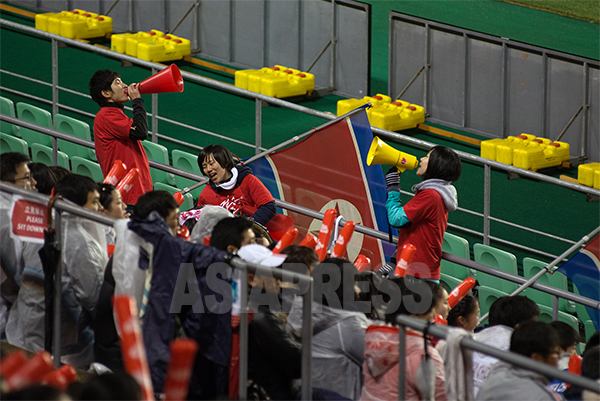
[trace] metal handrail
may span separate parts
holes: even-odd
[[[600,394],[600,384],[592,379],[572,374],[516,353],[506,350],[502,350],[479,342],[471,338],[465,337],[460,340],[460,347],[465,348],[491,356],[519,367],[531,370],[542,374],[546,376],[556,378],[563,381]],[[402,357],[402,353],[405,348],[406,340],[405,326],[422,332],[427,329],[432,336],[443,339],[447,338],[450,328],[448,327],[435,324],[428,325],[428,321],[404,315],[400,315],[395,319],[400,328],[400,347],[399,370],[405,367],[405,358]],[[405,380],[403,376],[399,381],[399,399],[404,400],[403,394],[405,394]]]

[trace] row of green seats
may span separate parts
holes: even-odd
[[[31,154],[32,161],[52,165],[52,138],[44,134],[7,123],[2,121],[0,140],[0,152],[16,151],[26,154]],[[90,177],[100,183],[104,178],[94,150],[71,142],[58,139],[58,164],[76,173]],[[151,168],[151,175],[156,189],[161,189],[173,193],[196,183],[192,180],[182,178],[155,168]],[[91,130],[87,123],[58,113],[54,119],[56,130],[74,136],[91,141]],[[16,117],[52,129],[52,115],[48,111],[26,103],[20,102],[16,106]],[[179,150],[172,150],[173,166],[193,173],[200,174],[195,155]],[[150,160],[170,165],[167,147],[146,140],[142,143]],[[9,98],[0,97],[1,112],[15,118],[15,108],[13,102]],[[203,188],[199,188],[184,196],[185,200],[180,210],[184,211],[194,207],[193,198],[198,196]]]

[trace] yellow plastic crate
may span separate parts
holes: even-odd
[[[90,13],[77,14],[73,19],[63,19],[60,23],[60,28],[61,36],[73,39],[85,39],[102,37],[112,32],[113,26],[113,21],[111,17]]]
[[[534,170],[561,165],[563,161],[568,160],[570,147],[568,143],[562,142],[552,142],[548,139],[544,138],[539,138],[529,143],[526,147],[515,148],[513,155],[513,166],[522,168]]]
[[[137,44],[141,41],[150,41],[153,37],[158,36],[162,36],[165,34],[163,32],[156,30],[150,30],[152,31],[134,33],[114,34],[111,37],[111,50],[122,54],[126,54],[130,55],[137,56]],[[130,51],[134,54],[130,54],[127,50],[128,40],[131,39],[129,46],[130,46]]]
[[[280,98],[303,95],[311,92],[314,88],[314,74],[307,73],[292,69],[286,69],[281,71],[277,71],[273,74],[266,74],[261,78],[260,91],[263,95]]]
[[[126,38],[126,45],[125,54],[130,55],[134,57],[138,57],[139,44],[146,43],[158,40],[157,38],[162,36],[165,34],[163,32],[156,30],[152,30],[145,32],[141,31]]]
[[[146,61],[159,62],[178,60],[191,53],[191,42],[187,39],[182,38],[174,35],[169,34],[167,35],[159,36],[154,40],[138,43],[137,50],[137,57]]]
[[[491,160],[496,161],[496,149],[498,145],[504,143],[505,139],[501,138],[493,138],[495,139],[486,140],[481,142],[480,155],[482,157]]]
[[[247,78],[247,89],[254,92],[258,93],[262,93],[262,78],[269,76],[273,76],[283,70],[288,70],[288,68],[284,66],[277,65],[273,67],[265,67],[261,69],[257,70],[248,73]]]
[[[515,149],[520,148],[524,148],[530,142],[537,138],[533,135],[527,134],[522,134],[516,137],[509,136],[504,142],[496,146],[496,161],[506,164],[511,165],[513,164],[513,153]]]
[[[600,187],[600,183],[595,184],[596,176],[596,172],[599,178],[600,176],[600,163],[596,162],[590,163],[582,164],[578,166],[578,180],[579,184],[587,186],[596,188]]]
[[[397,131],[407,129],[414,128],[420,123],[425,122],[425,109],[421,106],[412,104],[401,100],[390,103],[379,104],[368,111],[369,121],[372,126],[392,131]]]
[[[594,172],[594,177],[593,188],[598,189],[600,189],[600,169],[595,171]]]
[[[62,11],[59,13],[49,13],[37,14],[35,18],[35,27],[40,30],[48,32],[53,34],[60,35],[60,24],[61,20],[72,19],[76,14],[71,11]]]
[[[373,108],[382,105],[391,103],[391,99],[388,95],[378,94],[372,97],[366,96],[361,99],[351,98],[338,101],[337,106],[337,115],[340,116],[349,112],[359,107],[368,103],[371,103],[373,107],[367,110],[367,114],[368,116]]]

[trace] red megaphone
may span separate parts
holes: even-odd
[[[184,88],[183,79],[180,71],[175,64],[171,64],[170,66],[153,75],[140,83],[138,87],[140,94],[158,93],[177,92],[182,92]]]

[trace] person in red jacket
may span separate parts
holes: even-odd
[[[417,248],[411,264],[407,268],[406,275],[433,281],[439,284],[443,237],[448,224],[448,212],[456,210],[458,206],[457,190],[451,183],[459,179],[461,172],[461,164],[459,156],[451,149],[443,146],[435,146],[421,159],[416,174],[424,180],[411,188],[416,192],[414,197],[403,206],[400,202],[400,175],[397,168],[393,167],[385,176],[387,194],[386,208],[390,225],[398,228],[398,249],[402,250],[404,244],[412,244]]]
[[[253,175],[249,167],[241,165],[236,165],[232,154],[223,145],[210,145],[202,149],[198,157],[198,164],[203,175],[207,176],[210,180],[199,196],[198,206],[213,205],[221,206],[236,215],[243,214],[249,215],[254,221],[264,226],[276,215],[276,206],[273,196],[260,180]]]
[[[127,169],[138,168],[140,173],[139,180],[128,193],[123,196],[123,202],[127,204],[135,204],[141,195],[153,189],[153,185],[150,174],[148,158],[141,142],[148,137],[148,128],[147,117],[137,82],[128,86],[123,83],[118,73],[106,69],[96,71],[90,80],[89,85],[91,98],[101,107],[94,120],[94,137],[96,154],[104,176],[108,174],[115,160],[120,160],[126,165]],[[132,99],[133,113],[133,118],[128,118],[123,111],[123,104]]]

